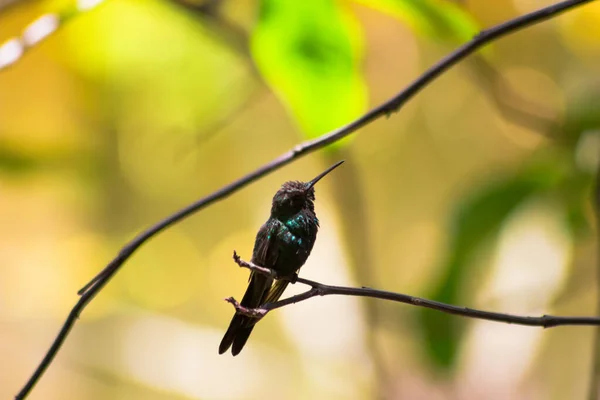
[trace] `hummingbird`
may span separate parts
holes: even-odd
[[[256,237],[251,261],[255,264],[275,271],[279,277],[288,277],[298,272],[309,256],[315,242],[319,225],[319,221],[314,210],[315,192],[314,185],[326,175],[345,161],[341,160],[308,182],[292,181],[285,182],[273,197],[270,217],[259,230]],[[249,284],[241,302],[242,306],[248,308],[257,308],[264,304],[278,301],[290,281],[284,280],[277,280],[259,273],[251,272],[249,279]],[[258,320],[253,318],[236,313],[233,318],[219,346],[219,354],[224,354],[231,346],[233,357],[241,352]]]

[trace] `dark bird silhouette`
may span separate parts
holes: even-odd
[[[283,184],[273,198],[270,217],[257,233],[252,258],[254,264],[274,270],[281,277],[287,277],[297,273],[309,256],[315,242],[319,224],[314,208],[315,194],[314,185],[327,174],[344,162],[341,161],[332,166],[309,182],[289,181]],[[289,282],[285,280],[277,280],[259,273],[252,272],[249,279],[249,284],[241,302],[242,306],[248,308],[257,308],[264,304],[278,300],[287,286]],[[234,356],[240,353],[247,341],[258,319],[249,317],[236,313],[233,318],[219,346],[219,354],[223,354],[231,347]]]

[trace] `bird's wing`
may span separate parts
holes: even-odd
[[[253,251],[252,262],[260,266],[267,268],[272,268],[275,264],[277,260],[279,251],[279,246],[277,242],[279,236],[279,232],[282,228],[283,224],[277,220],[268,220],[259,230],[256,237]]]
[[[257,265],[266,268],[273,268],[276,264],[279,253],[278,234],[282,226],[281,222],[270,220],[261,227],[258,232],[256,238],[253,253],[252,262]],[[242,300],[241,304],[247,307],[256,307],[263,303],[263,300],[266,296],[272,284],[273,279],[253,271],[250,275],[249,280],[250,284]]]

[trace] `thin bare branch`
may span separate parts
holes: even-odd
[[[167,228],[205,207],[228,196],[264,176],[300,158],[316,151],[353,133],[383,116],[387,116],[397,111],[421,90],[450,68],[485,45],[511,33],[546,20],[594,0],[567,0],[516,18],[481,32],[475,37],[430,68],[397,95],[348,124],[312,140],[304,142],[245,176],[204,197],[158,222],[140,234],[124,246],[113,260],[95,277],[77,293],[81,296],[71,311],[51,346],[38,366],[23,388],[16,396],[17,400],[25,399],[32,389],[52,362],[79,316],[92,299],[96,296],[134,252],[150,239]]]

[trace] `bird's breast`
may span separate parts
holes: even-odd
[[[278,238],[279,249],[276,268],[281,274],[289,274],[297,271],[306,261],[313,247],[316,237],[318,225],[314,219],[304,213],[300,213],[281,222]]]
[[[318,221],[314,215],[310,216],[303,213],[300,213],[288,219],[284,223],[285,238],[287,242],[296,244],[302,248],[311,249],[314,241],[315,240],[318,227]]]

